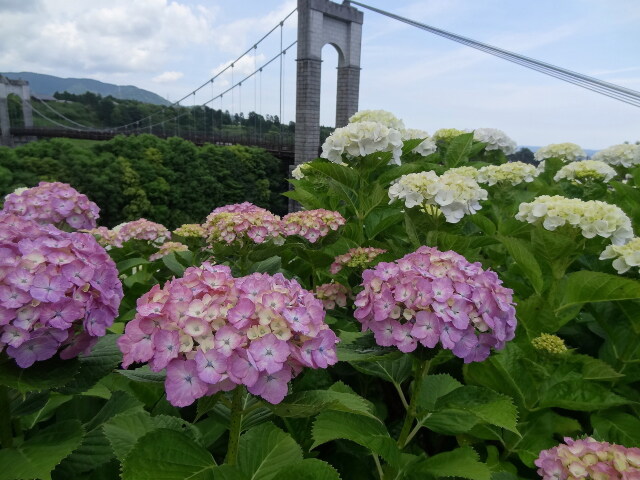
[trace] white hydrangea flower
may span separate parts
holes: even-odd
[[[475,214],[481,207],[479,201],[487,199],[487,191],[481,188],[476,181],[468,176],[447,172],[439,177],[433,170],[405,175],[399,178],[389,189],[389,194],[391,201],[398,199],[404,202],[407,209],[416,206],[433,206],[438,207],[448,223],[458,223],[465,214]]]
[[[488,144],[487,145],[485,150],[501,150],[506,156],[515,153],[517,146],[516,142],[506,135],[506,133],[498,129],[492,128],[479,128],[474,131],[474,140]]]
[[[453,128],[444,128],[436,131],[432,137],[434,141],[449,141],[458,136],[469,132],[466,130],[460,130]]]
[[[615,258],[612,265],[620,275],[626,272],[632,267],[640,267],[640,237],[635,237],[624,245],[611,245],[607,246],[600,256],[600,260]]]
[[[509,183],[515,185],[525,182],[532,182],[539,173],[535,166],[527,164],[523,162],[510,162],[500,165],[491,165],[480,168],[477,178],[478,183],[485,183],[491,186],[500,183]]]
[[[305,177],[304,172],[304,171],[308,169],[308,165],[305,163],[303,163],[298,165],[292,170],[291,174],[294,179],[300,180]]]
[[[600,201],[588,201],[560,196],[552,196],[544,195],[535,198],[533,202],[520,204],[518,213],[515,219],[533,224],[542,222],[543,227],[548,230],[553,230],[566,224],[580,228],[583,236],[587,238],[593,238],[597,235],[606,238],[611,238],[614,245],[621,245],[634,236],[630,219],[619,207]]]
[[[437,146],[434,141],[434,140],[430,138],[429,134],[425,131],[417,129],[405,129],[401,131],[403,141],[404,140],[419,139],[425,139],[411,151],[422,156],[427,156],[433,153],[437,150]]]
[[[571,162],[581,160],[586,158],[586,154],[582,148],[576,144],[572,143],[562,143],[558,144],[550,144],[537,150],[534,154],[534,159],[539,162],[549,158],[558,158],[565,162]]]
[[[640,165],[640,145],[626,144],[622,144],[609,147],[596,153],[591,159],[604,162],[611,165],[619,165],[629,168],[635,166]]]
[[[398,130],[402,130],[405,128],[402,120],[398,118],[390,112],[383,110],[363,110],[356,113],[349,118],[349,123],[366,122],[376,122],[385,125],[386,127]]]
[[[449,169],[444,173],[451,174],[457,174],[469,177],[477,181],[480,171],[474,167],[468,166],[463,166],[461,167],[457,167]]]
[[[392,152],[393,156],[391,163],[400,164],[400,159],[403,144],[400,131],[376,122],[360,121],[355,123],[351,123],[344,127],[335,129],[333,133],[327,138],[322,146],[322,152],[321,157],[336,163],[342,163],[342,156],[344,152],[351,157],[364,156],[376,152]]]
[[[616,176],[616,172],[612,167],[601,161],[595,160],[584,160],[570,163],[564,166],[558,171],[554,177],[554,181],[565,179],[575,183],[577,182],[591,180],[598,180],[607,182]]]

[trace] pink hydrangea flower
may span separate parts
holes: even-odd
[[[61,231],[51,225],[44,225],[13,215],[2,213],[0,217],[0,267],[3,273],[0,277],[0,351],[6,348],[6,352],[21,368],[27,368],[35,362],[50,358],[60,351],[61,358],[71,358],[89,349],[98,337],[104,335],[116,316],[123,294],[115,264],[91,235],[77,232],[69,233]]]
[[[345,253],[336,257],[330,267],[330,273],[334,275],[338,273],[344,266],[359,268],[364,268],[374,260],[377,256],[386,252],[386,250],[372,247],[357,247],[349,250]]]
[[[485,360],[490,353],[491,348],[500,349],[515,336],[516,322],[512,291],[502,286],[501,282],[494,272],[482,270],[480,263],[470,263],[462,256],[452,251],[442,252],[434,248],[424,246],[394,262],[381,262],[375,268],[363,271],[363,290],[356,296],[354,317],[362,323],[363,331],[372,330],[378,344],[384,346],[395,346],[405,353],[417,349],[418,342],[427,348],[435,348],[437,344],[451,351],[466,363]]]
[[[209,242],[214,243],[218,242],[230,244],[236,241],[244,242],[247,238],[256,243],[262,243],[268,240],[282,241],[282,230],[281,219],[267,210],[246,202],[239,204],[234,204],[216,208],[208,216],[203,226]]]
[[[298,235],[308,240],[309,242],[314,243],[320,238],[326,236],[331,230],[335,231],[347,222],[338,212],[321,209],[316,210],[301,211],[288,214],[282,220],[283,229],[286,236]]]
[[[294,280],[289,280],[280,274],[272,276],[258,273],[239,278],[232,277],[229,267],[205,263],[200,267],[187,268],[183,277],[169,281],[161,288],[157,285],[139,299],[135,318],[128,323],[118,343],[123,355],[123,368],[135,362],[148,362],[153,372],[167,368],[166,392],[168,401],[176,406],[186,406],[203,396],[219,390],[227,391],[238,385],[245,385],[250,392],[272,403],[280,403],[287,394],[289,381],[305,367],[324,368],[337,362],[335,347],[338,339],[324,322],[325,313],[321,302]]]
[[[347,304],[347,299],[352,299],[353,297],[351,293],[347,287],[337,282],[333,282],[331,283],[323,284],[316,287],[315,292],[316,297],[322,301],[325,309],[330,310],[336,308],[336,304],[339,307],[345,307]]]
[[[17,215],[25,219],[35,221],[41,224],[65,224],[75,230],[95,228],[99,213],[99,208],[95,203],[90,201],[86,195],[80,193],[67,184],[56,182],[40,182],[38,186],[19,190],[6,196],[3,208],[3,212]]]
[[[635,447],[629,448],[620,445],[597,441],[591,437],[575,440],[565,436],[564,443],[547,450],[541,451],[539,457],[534,462],[538,469],[538,474],[545,480],[591,479],[596,480],[640,480],[640,448]]]
[[[146,241],[154,245],[161,245],[171,238],[171,234],[168,229],[161,224],[141,218],[137,220],[123,223],[110,230],[105,227],[98,227],[93,229],[87,230],[87,233],[93,234],[101,245],[108,247],[122,248],[124,243],[130,240],[139,240]]]
[[[148,260],[153,261],[159,259],[173,252],[188,251],[188,246],[183,244],[179,242],[166,242],[160,246],[158,251],[150,256]]]

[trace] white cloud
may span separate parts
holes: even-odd
[[[177,81],[185,75],[181,72],[175,71],[166,71],[161,74],[153,78],[152,77],[152,81],[156,83],[171,83]]]

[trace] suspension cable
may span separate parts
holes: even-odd
[[[46,102],[34,96],[31,97],[33,98],[44,105],[50,110],[57,115],[71,123],[79,127],[88,129],[99,130],[97,127],[84,125],[74,121],[70,119],[64,115],[60,112],[56,110]]]
[[[480,42],[397,15],[365,4],[357,1],[351,0],[352,3],[380,14],[407,24],[427,31],[462,44],[490,54],[548,75],[634,106],[640,107],[640,92],[604,81],[528,57]]]

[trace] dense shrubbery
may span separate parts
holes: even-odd
[[[185,223],[199,221],[217,206],[244,201],[249,201],[278,213],[286,211],[286,200],[280,195],[286,188],[285,180],[287,167],[285,163],[260,149],[241,146],[224,146],[206,145],[201,148],[179,138],[163,140],[151,135],[141,135],[133,137],[117,137],[107,142],[88,144],[62,139],[36,142],[14,149],[0,148],[0,195],[4,196],[19,187],[32,187],[43,181],[58,181],[67,183],[85,193],[100,206],[100,224],[111,227],[122,222],[144,217],[173,228]]]

